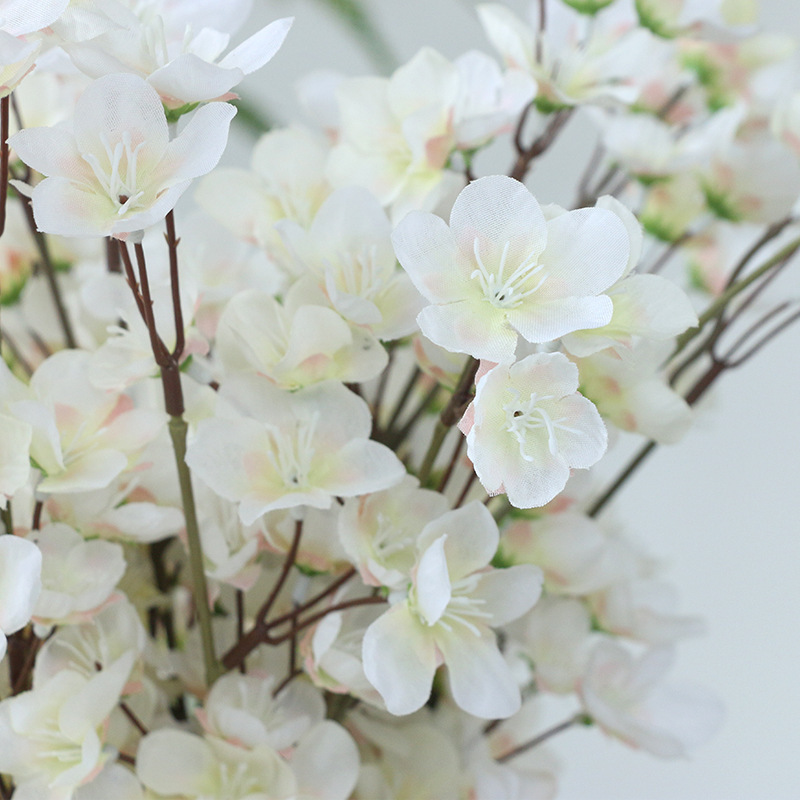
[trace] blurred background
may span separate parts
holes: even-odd
[[[724,729],[689,761],[662,761],[635,751],[593,729],[572,729],[553,741],[552,750],[563,763],[560,799],[575,800],[796,800],[800,797],[800,362],[800,326],[793,327],[742,368],[726,374],[699,410],[694,428],[680,445],[659,448],[619,495],[607,515],[667,563],[666,578],[678,587],[683,611],[705,617],[709,635],[681,643],[674,677],[712,686],[728,707]],[[295,24],[282,50],[266,68],[240,85],[242,97],[265,110],[275,125],[303,119],[292,88],[299,77],[315,69],[334,69],[351,76],[390,71],[389,59],[404,63],[423,45],[432,46],[451,59],[474,47],[496,55],[482,34],[471,0],[367,0],[361,4],[385,47],[384,56],[369,53],[332,7],[346,5],[345,0],[255,0],[251,31],[278,17],[295,15]],[[569,202],[577,174],[587,160],[594,140],[590,128],[574,118],[544,167],[535,169],[527,183],[540,200]],[[800,36],[800,17],[795,0],[761,0],[763,29]],[[228,163],[247,165],[253,140],[240,127],[227,157]],[[507,170],[511,151],[501,147],[478,165],[478,174]],[[783,292],[800,295],[797,266],[783,281]],[[524,16],[528,3],[512,0],[507,4]]]

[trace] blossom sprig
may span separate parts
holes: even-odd
[[[379,797],[553,797],[560,772],[544,743],[581,724],[664,758],[682,757],[714,732],[720,705],[708,693],[666,681],[675,648],[704,625],[681,608],[662,566],[602,512],[651,452],[686,435],[699,403],[723,373],[747,361],[800,314],[793,299],[767,300],[797,250],[794,98],[777,103],[776,75],[791,71],[786,48],[747,38],[747,19],[726,3],[623,4],[599,0],[543,0],[528,26],[497,3],[477,12],[503,63],[475,50],[450,60],[427,46],[386,77],[313,76],[304,82],[304,101],[323,128],[277,127],[256,143],[250,171],[217,165],[233,115],[231,89],[281,47],[291,21],[273,22],[224,56],[250,4],[155,0],[135,7],[113,0],[26,5],[10,0],[0,7],[27,13],[27,29],[3,27],[37,64],[37,80],[11,59],[19,128],[0,170],[31,185],[10,198],[35,237],[10,222],[0,252],[0,512],[0,631],[8,677],[0,698],[0,796],[60,800],[282,797],[369,800]],[[75,103],[65,91],[43,119],[72,118],[53,128],[24,128],[38,113],[29,93],[58,86],[65,53],[93,80]],[[570,202],[548,203],[539,168],[563,148],[587,166]],[[595,468],[619,429],[648,439],[632,462],[598,488]],[[587,121],[599,132],[598,150],[584,157],[566,131]],[[198,204],[229,231],[181,215],[196,177]],[[489,145],[512,154],[508,175],[485,175]],[[552,698],[574,709],[555,725],[544,716]],[[11,100],[3,97],[0,112],[5,140]]]

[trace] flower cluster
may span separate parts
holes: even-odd
[[[694,406],[723,372],[746,361],[799,314],[791,300],[767,309],[764,291],[800,247],[794,210],[800,195],[800,97],[773,89],[795,64],[789,42],[761,39],[744,7],[718,1],[539,0],[529,21],[497,3],[476,9],[489,48],[450,60],[427,46],[385,78],[313,73],[297,86],[312,123],[261,131],[248,168],[219,166],[236,113],[234,88],[279,52],[293,21],[278,19],[231,48],[251,1],[0,0],[0,140],[0,514],[0,796],[23,800],[402,800],[526,800],[556,796],[559,769],[538,745],[573,725],[587,725],[662,758],[682,757],[713,734],[722,719],[721,703],[703,688],[667,680],[679,641],[703,631],[700,619],[683,613],[658,564],[617,524],[596,517],[654,446],[679,442],[691,426]],[[531,170],[561,145],[560,132],[576,120],[595,132],[596,152],[569,156],[588,163],[568,208],[536,198],[525,183]],[[645,445],[615,481],[595,468],[610,445],[624,447],[639,438]],[[482,174],[482,164],[512,148],[507,174]],[[553,698],[571,710],[566,722],[547,719]]]

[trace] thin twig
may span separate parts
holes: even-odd
[[[171,354],[174,359],[179,362],[185,347],[185,337],[184,324],[180,296],[180,290],[177,249],[181,239],[176,238],[174,215],[171,210],[166,216],[166,227],[167,231],[165,235],[169,252],[169,265],[175,332],[175,345]]]
[[[9,180],[9,147],[8,143],[9,133],[9,114],[10,98],[7,93],[0,101],[0,237],[4,233],[6,220],[6,210]]]
[[[590,720],[582,711],[567,720],[547,730],[530,740],[518,746],[498,757],[496,761],[502,765],[517,756],[530,750],[540,745],[554,736],[578,724],[590,724]]]

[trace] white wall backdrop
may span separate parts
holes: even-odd
[[[668,576],[681,592],[683,610],[705,616],[709,635],[680,645],[676,676],[713,686],[727,704],[728,718],[722,733],[687,762],[665,762],[633,751],[593,730],[569,730],[552,748],[564,761],[562,800],[797,800],[800,796],[800,327],[795,327],[744,368],[726,376],[699,412],[695,428],[681,445],[660,449],[620,495],[612,513],[628,531],[669,562]],[[373,71],[369,61],[344,27],[317,0],[257,0],[252,28],[278,16],[296,15],[296,23],[283,49],[269,66],[241,86],[244,96],[265,102],[276,121],[286,122],[299,116],[291,87],[300,76],[313,69],[333,68],[352,75]],[[400,60],[408,59],[425,43],[453,58],[471,47],[489,51],[469,0],[369,0],[367,6]],[[558,151],[562,159],[535,173],[529,184],[541,199],[569,202],[574,164],[565,154],[586,140],[586,132],[572,126]],[[762,0],[764,27],[800,35],[797,0]],[[238,136],[229,161],[247,163],[246,137]],[[784,281],[784,291],[800,296],[796,268],[793,283]],[[523,2],[510,2],[513,7],[524,11]],[[493,168],[503,170],[505,157]]]

